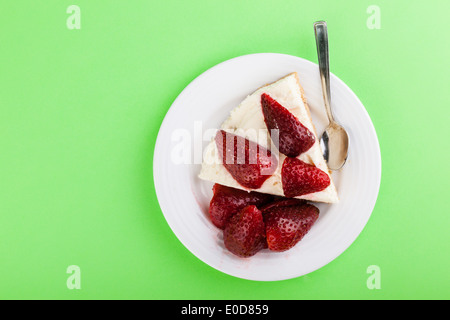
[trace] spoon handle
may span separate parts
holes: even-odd
[[[325,106],[327,115],[330,122],[334,122],[334,118],[331,111],[331,103],[330,84],[329,61],[328,36],[327,29],[327,25],[325,21],[318,21],[314,23],[314,27],[316,43],[318,59],[320,75],[321,82],[324,101]]]

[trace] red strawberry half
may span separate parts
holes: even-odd
[[[266,234],[268,247],[270,250],[279,252],[288,250],[297,244],[309,231],[319,216],[319,209],[311,204],[303,203],[299,205],[287,206],[277,206],[264,211],[264,219],[266,227]]]
[[[265,235],[265,227],[261,211],[254,205],[251,205],[246,207],[230,218],[225,227],[223,234],[225,247],[234,254],[240,257],[248,257],[252,256],[262,249],[266,248],[267,245]]]
[[[221,229],[225,229],[225,223],[235,214],[248,205],[254,205],[258,206],[266,204],[273,199],[273,196],[266,194],[255,192],[249,192],[225,186],[216,183],[213,188],[213,196],[210,202],[209,211],[211,220],[215,226]]]
[[[302,124],[292,113],[267,94],[263,93],[261,96],[262,111],[264,115],[265,122],[274,143],[278,148],[280,152],[290,157],[295,157],[308,150],[312,147],[315,141],[315,137],[313,133]]]
[[[238,183],[247,188],[256,189],[260,188],[264,181],[270,177],[277,167],[278,163],[276,158],[270,151],[256,143],[245,138],[219,129],[216,135],[215,140],[219,153],[219,157],[226,169]]]
[[[296,158],[287,157],[284,161],[282,166],[281,175],[283,190],[286,197],[294,197],[316,192],[322,191],[330,185],[330,178],[328,174],[313,165],[304,162]]]

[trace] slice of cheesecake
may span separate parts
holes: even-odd
[[[338,202],[338,195],[325,160],[324,160],[315,128],[313,124],[303,90],[299,82],[298,75],[294,72],[270,84],[263,86],[244,99],[239,106],[232,110],[215,137],[206,148],[199,178],[223,185],[244,190],[320,202],[333,203]]]

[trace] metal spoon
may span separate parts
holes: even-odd
[[[324,157],[327,162],[329,169],[334,170],[339,170],[345,163],[347,159],[349,142],[347,133],[344,128],[337,123],[334,119],[331,109],[330,79],[329,66],[328,36],[327,31],[327,25],[325,21],[318,21],[314,23],[314,26],[317,50],[321,83],[325,107],[329,122],[329,124],[322,136],[320,142],[322,146],[324,154]]]

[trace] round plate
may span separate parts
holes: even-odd
[[[349,154],[347,162],[341,170],[332,174],[340,199],[338,204],[316,204],[320,210],[319,218],[305,237],[292,249],[279,253],[266,249],[249,258],[240,258],[227,251],[223,244],[222,232],[211,223],[208,216],[209,203],[212,196],[212,183],[203,181],[197,177],[200,171],[202,151],[209,142],[210,135],[208,129],[217,129],[233,109],[248,95],[264,84],[270,83],[294,71],[298,72],[319,137],[328,123],[324,108],[318,66],[311,62],[294,56],[270,53],[261,53],[237,57],[219,64],[203,73],[185,88],[169,109],[159,131],[154,152],[154,180],[157,196],[163,213],[169,225],[183,245],[202,261],[214,268],[232,276],[251,280],[270,281],[287,279],[301,276],[318,269],[332,261],[348,248],[360,233],[369,219],[377,198],[381,175],[381,158],[378,140],[371,120],[363,105],[347,85],[331,73],[331,87],[332,105],[336,120],[345,127],[349,135]]]

